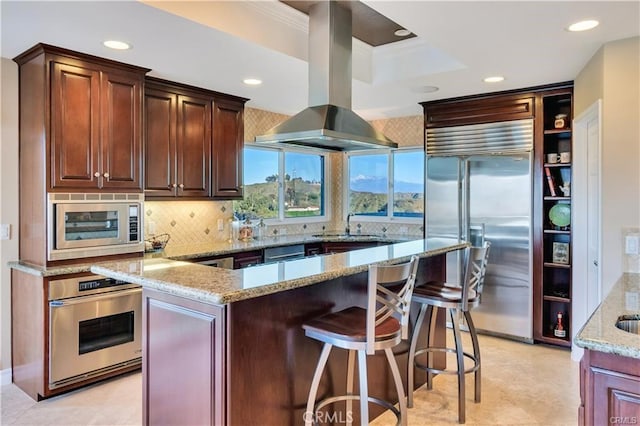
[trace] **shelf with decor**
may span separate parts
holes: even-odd
[[[535,316],[534,337],[536,341],[567,347],[571,345],[571,333],[570,324],[573,288],[572,283],[572,266],[571,259],[572,251],[571,216],[572,138],[571,119],[572,115],[573,91],[572,86],[540,94],[541,113],[538,123],[543,129],[539,132],[538,157],[538,164],[541,169],[540,196],[538,203],[540,219],[537,271],[539,275],[535,307],[538,311]]]

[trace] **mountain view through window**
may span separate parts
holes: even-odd
[[[238,218],[260,218],[269,219],[320,216],[324,215],[324,159],[323,155],[263,149],[245,148],[244,153],[244,200],[234,201],[234,212]]]
[[[353,155],[349,157],[349,211],[355,214],[367,216],[422,217],[424,213],[424,154],[422,150],[399,150],[388,154],[371,154]],[[394,177],[391,186],[389,176]],[[389,207],[391,199],[391,212]]]

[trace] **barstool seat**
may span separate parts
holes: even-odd
[[[396,361],[391,349],[408,337],[409,312],[418,263],[418,256],[413,256],[409,262],[398,265],[371,265],[368,272],[367,301],[366,308],[358,307],[351,307],[313,319],[303,325],[306,336],[324,342],[323,348],[314,375],[308,397],[307,408],[304,417],[307,426],[315,423],[319,410],[338,401],[346,401],[347,416],[345,417],[347,424],[351,424],[352,401],[356,400],[360,401],[360,411],[361,425],[369,424],[368,402],[376,403],[394,412],[400,425],[407,425],[407,409],[404,388]],[[389,402],[368,395],[366,356],[374,354],[376,350],[384,350],[394,380],[399,402],[399,409]],[[346,394],[328,397],[320,401],[316,401],[320,381],[330,353],[333,346],[348,350],[347,379]],[[358,356],[359,378],[359,394],[353,394],[356,352]]]
[[[463,273],[463,280],[461,284],[456,284],[441,282],[429,282],[414,289],[412,300],[420,305],[420,311],[413,329],[408,362],[408,407],[413,407],[414,369],[419,368],[427,371],[427,389],[432,389],[433,374],[456,374],[458,378],[458,423],[465,423],[465,374],[475,372],[475,402],[480,402],[481,384],[481,360],[478,339],[471,315],[470,310],[480,304],[480,300],[488,258],[490,243],[486,241],[482,247],[471,247],[466,249],[465,256],[465,267]],[[433,341],[435,318],[438,308],[445,308],[450,315],[455,344],[455,348],[434,346]],[[438,369],[433,367],[432,360],[432,355],[437,352],[444,353],[456,353],[456,369]],[[472,341],[473,353],[464,352],[463,348],[458,320],[460,314],[465,318]],[[426,318],[427,332],[427,348],[417,348],[418,335]],[[416,355],[427,353],[427,365],[416,360]],[[470,359],[473,363],[471,367],[465,369],[464,358]]]

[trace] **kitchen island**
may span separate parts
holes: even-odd
[[[627,424],[638,424],[640,420],[640,335],[637,328],[640,321],[640,274],[625,273],[615,285],[605,299],[594,312],[575,338],[576,346],[586,348],[580,365],[581,379],[581,405],[579,409],[579,425]],[[621,324],[618,320],[628,321]]]
[[[290,425],[302,423],[309,387],[321,348],[319,343],[305,336],[301,326],[306,321],[320,315],[365,303],[368,264],[389,264],[407,261],[415,254],[420,256],[417,284],[446,278],[446,253],[464,248],[467,243],[446,239],[424,239],[334,254],[261,265],[239,270],[227,270],[167,259],[137,259],[93,265],[91,272],[143,285],[143,402],[144,424],[169,424]],[[375,356],[368,362],[370,394],[394,401],[395,390],[383,356]],[[321,383],[320,395],[344,392],[346,372],[346,354],[338,352],[330,357],[326,376]],[[407,352],[399,349],[397,359],[401,370],[406,376]],[[374,417],[383,410],[372,411]]]

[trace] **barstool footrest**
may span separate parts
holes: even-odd
[[[315,413],[320,410],[324,407],[340,401],[355,400],[360,401],[360,395],[354,394],[352,395],[342,395],[330,397],[321,400],[316,402],[313,412]],[[394,405],[387,401],[374,397],[368,396],[367,401],[381,406],[394,413],[397,419],[396,426],[401,426],[401,413]]]
[[[430,372],[436,374],[458,374],[457,369],[453,370],[449,369],[442,370],[431,367],[421,363],[416,359],[414,357],[414,366],[419,368],[425,371]],[[423,348],[416,351],[415,354],[416,357],[421,354],[429,352],[441,352],[457,354],[455,348],[439,347],[431,347],[429,348]],[[477,359],[474,355],[467,352],[463,352],[464,356],[473,361],[474,365],[469,368],[464,370],[465,375],[466,374],[477,371],[480,367]]]

